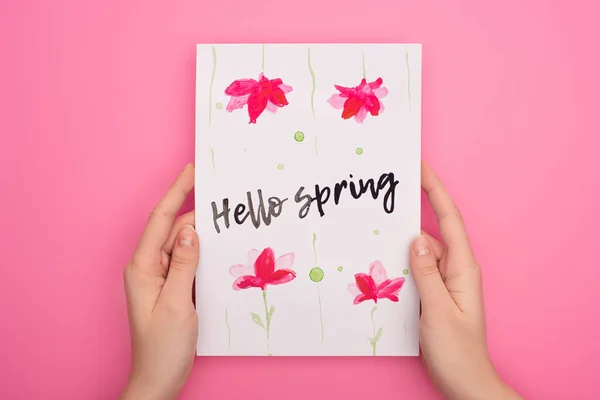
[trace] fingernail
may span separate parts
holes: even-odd
[[[195,231],[193,227],[190,225],[184,225],[181,229],[179,233],[179,238],[178,243],[180,247],[192,247],[193,245],[193,236],[195,235]]]
[[[415,241],[414,245],[415,251],[418,256],[424,256],[430,254],[430,246],[429,242],[425,237],[421,236],[419,236]]]

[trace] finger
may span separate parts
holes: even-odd
[[[169,255],[172,253],[176,238],[180,230],[184,225],[188,225],[195,226],[195,211],[193,210],[176,218],[168,238],[166,242],[163,247],[163,251]]]
[[[194,168],[193,164],[188,164],[178,176],[163,198],[151,213],[148,222],[140,240],[137,252],[141,256],[155,256],[160,250],[166,242],[177,214],[187,196],[194,186]]]
[[[420,236],[414,240],[411,247],[410,260],[411,271],[418,289],[424,311],[431,307],[438,307],[441,305],[450,305],[452,300],[448,291],[442,279],[434,253],[432,245],[425,236]]]
[[[197,234],[191,225],[185,225],[179,231],[174,245],[166,281],[161,294],[161,298],[165,298],[178,304],[182,304],[192,301],[192,289],[195,275],[199,259],[199,242]]]
[[[443,255],[444,251],[444,247],[439,241],[422,229],[421,230],[421,235],[427,237],[433,248],[434,253],[437,260],[439,261]]]
[[[440,233],[442,238],[449,250],[463,255],[472,257],[472,252],[469,240],[462,217],[458,209],[444,188],[440,180],[431,167],[423,161],[421,165],[421,172],[422,188],[426,193],[438,220],[440,227]]]

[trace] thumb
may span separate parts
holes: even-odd
[[[435,256],[431,242],[424,236],[419,236],[412,243],[410,254],[410,263],[411,269],[421,300],[424,309],[432,306],[436,306],[449,300],[450,296],[448,291],[442,279],[439,269],[437,260]]]
[[[191,225],[183,225],[178,233],[174,245],[166,281],[162,291],[166,296],[173,297],[180,297],[182,302],[188,301],[192,301],[192,287],[199,260],[199,240],[196,232]]]

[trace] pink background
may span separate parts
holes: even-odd
[[[176,174],[194,155],[194,55],[196,42],[391,42],[423,43],[423,157],[435,167],[462,210],[484,273],[490,349],[498,369],[507,381],[530,399],[590,399],[600,397],[597,374],[600,355],[600,271],[598,258],[600,110],[597,7],[581,1],[382,0],[375,2],[306,0],[286,1],[67,1],[3,0],[0,6],[0,125],[1,229],[0,398],[89,399],[115,398],[126,380],[130,353],[121,270],[133,249],[148,214]],[[364,398],[439,399],[418,359],[199,358],[181,398],[230,398],[243,392],[245,399]],[[424,226],[434,230],[433,214],[426,208]]]

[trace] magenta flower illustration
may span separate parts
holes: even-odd
[[[267,301],[267,286],[272,285],[280,285],[291,281],[296,278],[296,273],[291,269],[296,256],[292,253],[288,253],[276,258],[272,249],[268,247],[261,252],[259,250],[253,249],[248,252],[246,264],[239,264],[231,266],[229,270],[230,274],[237,279],[233,282],[233,289],[237,291],[239,290],[253,288],[260,288],[262,292],[265,316],[265,322],[257,313],[251,313],[251,317],[254,323],[259,326],[265,331],[267,338],[267,349],[270,349],[270,330],[273,314],[275,310],[274,306],[269,307]]]
[[[353,117],[357,123],[363,123],[368,113],[373,116],[377,116],[384,111],[384,107],[380,99],[387,96],[388,92],[387,88],[382,86],[383,82],[382,78],[379,78],[369,84],[364,77],[358,86],[354,87],[346,87],[334,85],[340,93],[333,94],[328,100],[329,104],[334,108],[343,110],[341,117],[344,119],[349,119]]]
[[[398,294],[406,279],[402,277],[393,279],[389,279],[385,269],[380,261],[374,261],[369,268],[369,274],[361,273],[355,274],[355,283],[350,283],[348,286],[349,291],[355,296],[354,301],[355,305],[367,300],[373,300],[376,304],[379,299],[388,299],[394,302],[399,302]]]
[[[240,109],[247,105],[248,113],[250,119],[249,123],[256,123],[258,118],[266,108],[270,112],[276,113],[277,109],[289,105],[286,94],[292,91],[292,87],[283,83],[282,79],[278,78],[270,80],[261,73],[258,80],[245,78],[236,80],[229,85],[225,90],[225,94],[231,96],[231,98],[226,108],[227,111],[231,112],[237,109]]]
[[[261,252],[255,249],[249,250],[247,264],[243,264],[233,265],[229,270],[231,275],[237,278],[233,284],[233,290],[239,290],[254,287],[260,288],[265,292],[267,285],[279,285],[291,281],[296,277],[296,273],[290,269],[294,262],[295,257],[293,253],[289,253],[275,259],[274,253],[271,248],[266,248]]]
[[[370,264],[368,274],[364,273],[359,273],[355,274],[355,282],[349,284],[348,289],[354,297],[353,304],[357,305],[365,301],[373,300],[375,304],[371,311],[371,318],[373,330],[373,336],[368,338],[372,348],[373,355],[376,355],[376,346],[383,333],[383,328],[376,329],[374,317],[378,300],[385,299],[395,302],[399,301],[398,295],[405,281],[404,277],[395,278],[391,279],[387,277],[387,272],[381,262],[377,260]]]

